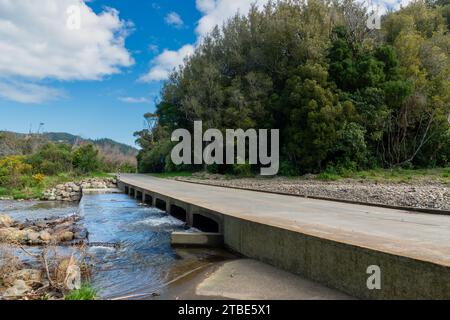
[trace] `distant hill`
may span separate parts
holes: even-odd
[[[43,145],[48,142],[63,143],[67,144],[75,148],[80,145],[87,144],[92,144],[97,147],[101,155],[107,162],[116,163],[129,163],[134,165],[136,162],[136,157],[138,153],[137,149],[133,147],[107,138],[94,140],[92,139],[85,139],[79,136],[66,133],[50,132],[39,134],[25,134],[6,131],[0,131],[0,156],[15,155],[26,155],[34,153]]]
[[[119,149],[123,154],[137,155],[138,151],[137,149],[131,146],[121,143],[115,141],[111,139],[106,138],[93,140],[91,139],[84,139],[79,136],[74,135],[67,133],[49,132],[47,133],[43,133],[42,135],[51,141],[61,143],[65,143],[71,145],[76,145],[82,143],[91,143],[101,148],[104,147],[114,147]]]

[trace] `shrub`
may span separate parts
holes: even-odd
[[[88,144],[80,147],[74,152],[73,157],[73,165],[75,169],[79,172],[86,174],[86,173],[90,173],[98,171],[101,169],[101,162],[99,157],[99,153],[92,144]]]
[[[38,173],[42,173],[48,175],[55,175],[63,172],[67,172],[72,170],[72,158],[71,149],[69,145],[63,144],[56,144],[49,142],[43,146],[34,154],[28,157],[27,161],[33,168],[33,172]]]
[[[21,156],[8,156],[0,159],[0,186],[5,187],[12,188],[23,187],[23,176],[30,174],[32,170],[32,165],[25,163],[25,157]]]
[[[34,174],[32,177],[32,181],[33,179],[34,184],[39,185],[43,183],[45,178],[45,175],[38,173],[39,174]]]
[[[253,175],[250,164],[234,164],[232,167],[232,171],[234,175],[236,175],[240,177],[249,177],[253,176]]]

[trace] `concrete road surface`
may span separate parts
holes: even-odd
[[[223,214],[298,232],[305,234],[371,249],[426,261],[450,267],[450,216],[436,215],[329,201],[309,199],[296,197],[201,185],[156,178],[145,175],[133,174],[121,174],[120,180],[130,185],[155,192]]]

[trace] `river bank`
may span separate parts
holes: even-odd
[[[292,178],[283,177],[265,178],[261,177],[249,178],[237,178],[226,176],[201,173],[186,177],[175,177],[179,181],[203,183],[216,186],[239,188],[284,193],[309,197],[316,197],[386,205],[431,209],[450,210],[450,184],[443,180],[427,179],[412,179],[408,182],[383,179],[379,181],[371,179],[343,179],[335,181],[326,181],[320,180],[315,176]]]
[[[123,194],[89,194],[83,196],[80,203],[57,201],[0,201],[0,209],[8,225],[1,228],[8,232],[17,231],[18,241],[3,241],[0,246],[0,299],[61,299],[70,294],[72,288],[77,288],[84,283],[89,283],[99,299],[112,299],[137,295],[141,299],[151,299],[165,294],[168,285],[193,270],[213,265],[236,257],[228,252],[218,249],[173,249],[170,244],[170,232],[186,230],[184,223],[157,209],[139,203]],[[80,240],[75,229],[82,228],[86,237]],[[46,242],[40,237],[44,230],[52,237]],[[59,234],[69,235],[70,231],[70,238],[60,239]],[[73,223],[68,225],[69,218]],[[75,282],[76,286],[69,286]]]

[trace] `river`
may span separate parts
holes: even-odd
[[[184,275],[188,275],[193,271],[216,264],[233,257],[227,252],[217,249],[173,249],[170,244],[170,234],[174,231],[187,230],[182,221],[178,220],[155,208],[141,204],[123,194],[103,194],[99,195],[85,195],[79,204],[70,204],[51,202],[29,201],[0,201],[0,212],[10,215],[14,219],[19,221],[68,216],[78,212],[82,218],[82,223],[89,233],[89,241],[92,245],[88,247],[88,261],[91,268],[91,285],[97,290],[100,297],[104,299],[134,298],[141,299],[178,298],[168,289],[177,283],[181,283]],[[77,250],[73,248],[60,247],[62,251]],[[196,232],[191,229],[187,231]]]

